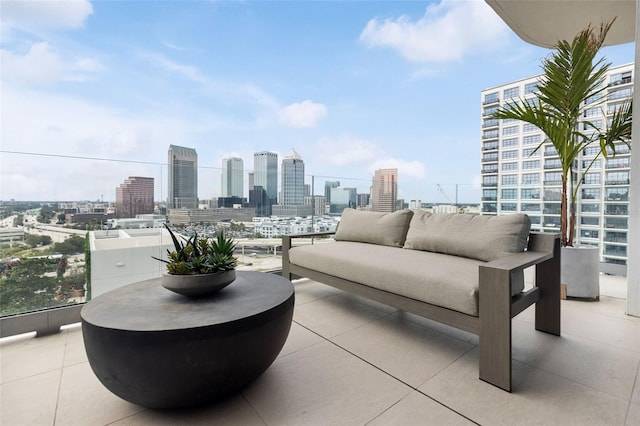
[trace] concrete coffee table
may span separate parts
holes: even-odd
[[[236,392],[254,380],[268,368],[282,349],[290,329],[294,306],[294,291],[291,282],[277,275],[257,272],[237,272],[237,278],[232,284],[212,296],[201,298],[189,298],[172,292],[162,287],[159,278],[132,284],[106,293],[87,303],[81,311],[83,338],[90,365],[97,377],[111,392],[128,401],[151,408],[175,408],[205,403]]]

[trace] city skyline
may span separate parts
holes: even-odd
[[[476,104],[483,89],[537,74],[548,50],[531,46],[516,37],[483,0],[320,2],[202,2],[198,1],[132,2],[63,1],[31,2],[4,0],[0,17],[2,66],[0,70],[1,110],[0,199],[93,200],[110,193],[126,176],[148,176],[156,178],[156,200],[168,198],[165,147],[171,144],[193,147],[199,153],[199,198],[221,196],[221,159],[234,156],[251,165],[253,152],[268,150],[282,158],[293,145],[305,161],[306,176],[338,181],[363,193],[376,169],[399,168],[398,198],[446,201],[438,185],[452,196],[457,183],[460,202],[478,202],[481,195],[481,176],[477,143],[481,130]],[[618,66],[633,61],[634,44],[603,48],[606,58]]]

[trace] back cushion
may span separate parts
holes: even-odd
[[[526,246],[531,224],[529,217],[524,214],[517,214],[498,216],[485,216],[458,214],[432,214],[422,211],[417,211],[411,220],[405,243],[404,248],[449,254],[485,261],[491,261],[510,254],[524,251]]]
[[[365,211],[360,211],[349,208],[344,210],[335,235],[335,240],[340,241],[349,241],[369,243],[397,247],[403,247],[413,212],[407,209],[390,213],[385,213]]]

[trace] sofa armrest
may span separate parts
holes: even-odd
[[[493,261],[480,266],[479,299],[479,337],[480,378],[506,390],[511,391],[511,318],[532,303],[536,303],[536,329],[560,336],[560,242],[558,234],[530,234],[529,245],[527,251]],[[510,285],[513,276],[528,267],[536,265],[536,281],[535,288],[515,298],[511,298]]]
[[[335,234],[335,231],[323,231],[325,232],[306,233],[296,234],[282,235],[282,276],[290,280],[292,279],[290,268],[289,251],[292,247],[292,240],[299,238],[308,238],[329,236]]]

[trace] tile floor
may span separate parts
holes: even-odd
[[[516,317],[513,325],[514,393],[507,393],[478,380],[477,337],[307,280],[296,281],[296,306],[290,336],[279,358],[259,379],[233,398],[202,407],[172,411],[149,410],[126,402],[113,395],[98,382],[87,363],[80,329],[76,324],[56,335],[38,338],[23,336],[5,339],[0,342],[0,425],[183,425],[206,424],[245,425],[453,425],[461,424],[640,425],[640,318],[625,316],[625,278],[603,276],[602,295],[600,302],[562,301],[563,336],[559,338],[534,331],[532,308]]]

